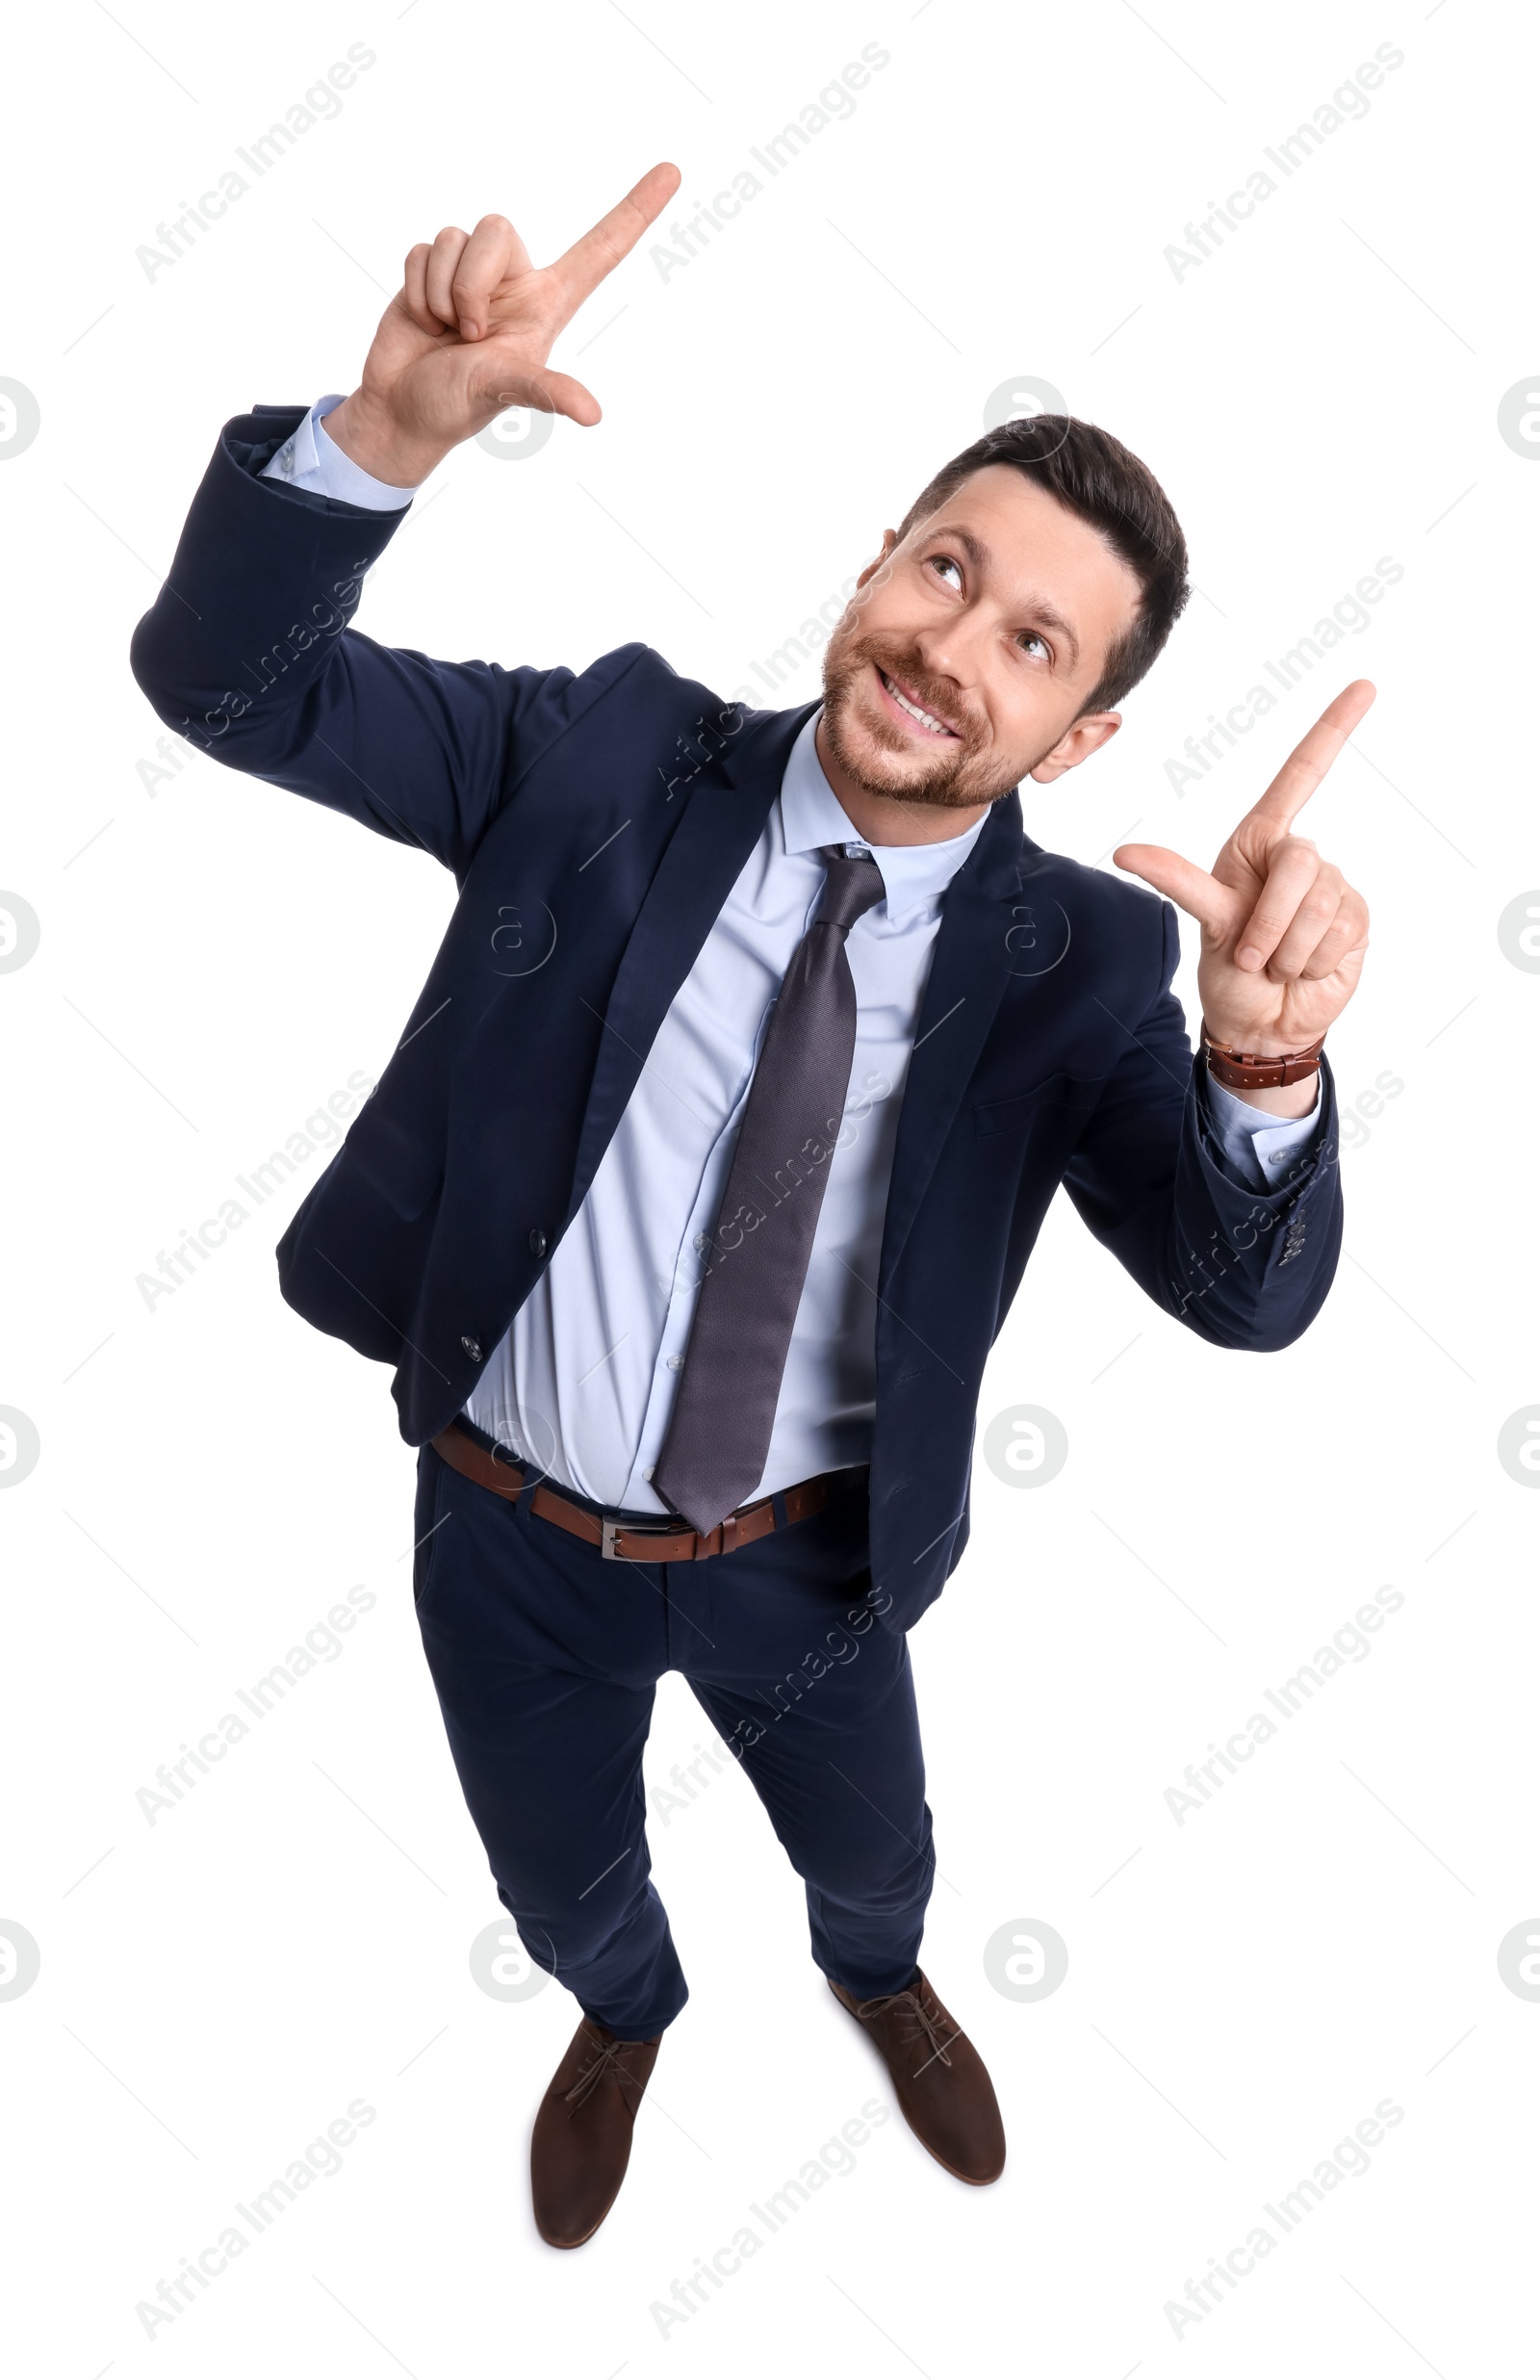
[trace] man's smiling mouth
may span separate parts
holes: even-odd
[[[879,666],[877,672],[884,690],[892,702],[927,733],[939,737],[955,737],[957,732],[944,720],[924,709],[912,696],[905,692],[898,683]]]

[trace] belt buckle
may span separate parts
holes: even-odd
[[[674,1536],[680,1533],[675,1528],[666,1523],[655,1526],[640,1523],[626,1524],[603,1517],[601,1523],[602,1531],[601,1549],[603,1560],[627,1562],[646,1560],[645,1556],[632,1557],[620,1555],[616,1549],[616,1539],[619,1534],[662,1537]]]

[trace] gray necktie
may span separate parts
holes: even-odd
[[[885,895],[884,878],[869,852],[851,857],[838,845],[822,848],[829,871],[819,910],[791,959],[762,1044],[706,1262],[668,1432],[652,1482],[658,1494],[699,1531],[710,1531],[750,1495],[762,1477],[784,1367],[849,1084],[857,1028],[857,996],[844,944],[851,925]]]

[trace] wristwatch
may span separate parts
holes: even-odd
[[[1213,1077],[1222,1085],[1233,1090],[1250,1090],[1281,1087],[1301,1081],[1318,1073],[1325,1033],[1306,1048],[1285,1053],[1267,1054],[1237,1049],[1233,1045],[1215,1041],[1205,1022],[1201,1029],[1201,1041]]]

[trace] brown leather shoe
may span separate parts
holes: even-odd
[[[829,1978],[834,1997],[861,2023],[886,2062],[907,2123],[932,2156],[959,2180],[981,2186],[997,2179],[1004,2167],[1006,2149],[1003,2123],[990,2078],[977,2051],[937,1998],[921,1971],[917,1970],[911,1985],[899,1993],[860,2001]]]
[[[617,2196],[628,2167],[635,2114],[656,2059],[661,2035],[643,2041],[626,2041],[587,2017],[580,2024],[543,2098],[535,2119],[531,2143],[531,2180],[534,2218],[541,2237],[553,2247],[572,2248],[583,2243],[598,2230]]]

